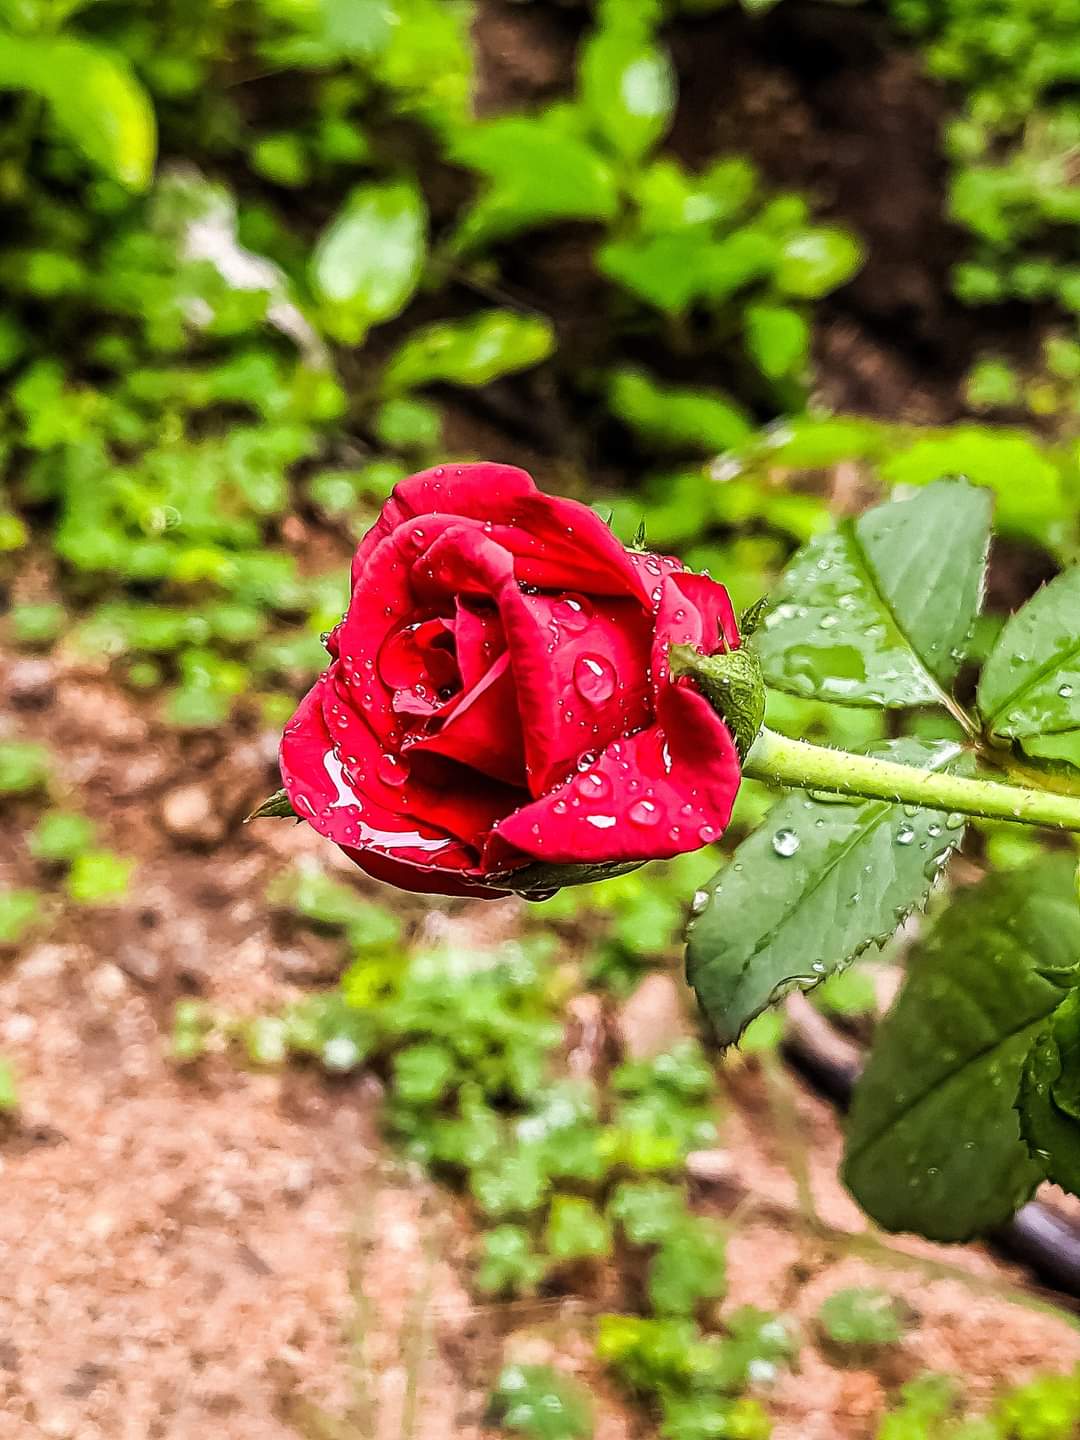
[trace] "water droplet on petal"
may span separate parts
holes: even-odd
[[[400,758],[390,754],[382,754],[376,762],[375,769],[377,777],[386,785],[397,788],[403,785],[407,778],[407,767]]]
[[[800,838],[792,829],[782,828],[773,835],[771,843],[775,853],[782,858],[789,858],[797,852],[801,844]]]
[[[588,628],[592,614],[592,606],[584,596],[576,594],[565,594],[552,605],[551,618],[568,633],[580,633]]]
[[[611,782],[607,776],[601,772],[595,771],[582,777],[579,783],[582,794],[586,799],[606,799],[611,793],[612,787]]]
[[[656,823],[660,817],[659,807],[653,801],[644,798],[635,802],[628,811],[628,817],[632,823],[641,826],[650,826]]]
[[[585,817],[587,822],[596,828],[601,829],[608,829],[614,827],[617,822],[615,816],[601,815],[594,814]]]
[[[614,666],[610,661],[602,657],[589,655],[579,655],[575,662],[573,674],[573,683],[579,695],[592,704],[601,704],[609,699],[614,692],[617,678]]]

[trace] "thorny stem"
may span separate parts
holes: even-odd
[[[746,757],[742,768],[745,775],[771,783],[835,794],[909,804],[924,808],[1076,832],[1080,832],[1080,797],[940,772],[928,772],[913,766],[793,740],[763,727]]]

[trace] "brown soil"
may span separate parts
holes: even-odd
[[[193,994],[243,1014],[271,1008],[334,976],[332,948],[275,927],[263,897],[267,880],[301,855],[333,868],[337,853],[301,826],[241,827],[242,815],[274,785],[274,737],[257,729],[181,740],[102,675],[44,660],[0,659],[0,735],[46,736],[61,766],[60,789],[76,792],[110,845],[140,861],[131,901],[101,913],[65,913],[0,976],[0,1050],[19,1072],[24,1108],[0,1133],[0,1440],[284,1440],[297,1436],[376,1440],[481,1437],[486,1389],[501,1359],[553,1360],[583,1374],[598,1399],[598,1440],[644,1440],[656,1427],[613,1395],[589,1359],[589,1301],[477,1307],[468,1291],[471,1222],[464,1207],[394,1161],[378,1134],[379,1085],[371,1078],[334,1082],[303,1071],[249,1073],[224,1056],[180,1072],[166,1057],[174,1001]],[[731,12],[678,27],[676,52],[691,56],[675,140],[688,159],[748,144],[774,181],[809,186],[868,237],[871,264],[830,307],[821,343],[822,389],[833,401],[898,417],[938,419],[952,415],[971,324],[943,296],[952,242],[936,211],[942,180],[935,138],[942,101],[870,17],[792,0],[756,26]],[[959,1373],[976,1401],[1048,1364],[1063,1370],[1080,1360],[1080,1336],[1070,1315],[1038,1307],[1021,1274],[974,1246],[951,1250],[871,1236],[835,1178],[840,1136],[833,1112],[789,1079],[780,1103],[757,1069],[727,1066],[721,1151],[697,1165],[700,1205],[730,1222],[730,1307],[749,1302],[785,1309],[805,1326],[798,1367],[768,1397],[778,1440],[870,1440],[888,1395],[924,1367]],[[479,16],[483,105],[526,104],[566,88],[582,12],[489,1]],[[855,1283],[882,1283],[909,1302],[916,1323],[899,1348],[875,1368],[848,1368],[816,1344],[812,1317],[825,1294]],[[531,426],[464,408],[452,418],[450,442],[542,468],[560,417],[540,395]],[[538,244],[530,263],[569,326],[587,280],[574,241]],[[478,946],[517,922],[517,904],[423,908],[384,893],[417,925],[465,926]],[[21,836],[34,815],[29,806],[0,828],[0,882],[31,880]],[[297,523],[289,535],[306,554],[325,542]],[[809,1165],[813,1211],[792,1177]]]
[[[582,1373],[597,1397],[604,1440],[652,1434],[652,1427],[615,1397],[589,1361],[589,1315],[597,1300],[477,1307],[468,1295],[471,1228],[465,1208],[396,1163],[378,1135],[379,1086],[372,1078],[333,1082],[307,1072],[249,1073],[224,1056],[185,1073],[166,1058],[172,1002],[193,993],[238,1013],[270,1008],[329,978],[330,950],[275,928],[262,897],[268,878],[302,855],[334,867],[336,854],[302,826],[241,827],[244,810],[272,784],[272,736],[250,733],[225,749],[209,739],[180,741],[99,677],[17,658],[0,669],[3,733],[48,735],[63,773],[115,847],[140,859],[132,902],[100,914],[60,915],[47,938],[26,948],[0,983],[0,1048],[19,1069],[25,1106],[1,1137],[4,1204],[0,1215],[0,1436],[181,1440],[210,1433],[222,1440],[286,1440],[287,1436],[480,1437],[486,1388],[503,1357],[552,1360]],[[928,1366],[961,1374],[976,1400],[1048,1363],[1064,1368],[1080,1360],[1080,1336],[1067,1316],[1036,1310],[1019,1274],[972,1247],[946,1252],[911,1241],[869,1242],[857,1212],[834,1178],[840,1140],[832,1111],[787,1079],[779,1102],[753,1066],[727,1067],[721,1152],[695,1164],[700,1204],[731,1223],[729,1301],[779,1307],[805,1324],[798,1373],[783,1377],[769,1398],[778,1440],[866,1440],[895,1386]],[[917,1320],[901,1348],[876,1369],[848,1368],[814,1344],[813,1316],[825,1294],[852,1283],[882,1283],[908,1301]],[[227,831],[175,841],[162,825],[179,780],[193,777],[219,800]],[[497,943],[518,920],[514,901],[406,912],[412,924],[466,927],[473,945]],[[3,829],[3,876],[16,884],[29,878],[17,833],[29,813]],[[816,1213],[805,1211],[792,1175],[809,1163]]]

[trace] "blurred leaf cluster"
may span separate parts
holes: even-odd
[[[188,728],[221,724],[240,695],[257,701],[272,724],[322,657],[318,640],[344,607],[341,572],[300,570],[296,521],[346,537],[361,533],[398,477],[441,456],[456,391],[505,387],[505,405],[541,425],[554,470],[581,487],[583,453],[610,431],[641,437],[660,463],[646,496],[660,540],[689,541],[699,530],[741,528],[748,511],[713,501],[700,460],[751,433],[753,413],[801,407],[807,389],[811,306],[856,269],[860,249],[847,233],[816,224],[803,197],[770,192],[745,156],[718,156],[696,172],[663,149],[679,90],[654,3],[602,5],[579,43],[572,93],[537,112],[474,118],[470,7],[464,0],[266,1],[250,6],[51,3],[21,0],[0,12],[0,100],[11,118],[0,154],[0,365],[6,397],[0,409],[0,562],[49,532],[60,583],[17,595],[7,627],[12,641],[31,650],[63,640],[161,698],[166,719]],[[513,243],[555,230],[584,245],[599,312],[587,345],[564,357],[541,284],[514,279]],[[735,392],[687,390],[673,410],[669,390],[627,359],[643,339],[651,351],[706,356]],[[738,560],[758,574],[821,520],[819,503],[774,502],[775,538],[749,541]],[[571,433],[563,420],[570,407],[583,416]]]

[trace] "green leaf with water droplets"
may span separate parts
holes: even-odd
[[[959,666],[981,602],[991,514],[991,493],[956,479],[933,483],[911,499],[883,504],[811,541],[799,551],[782,576],[773,598],[773,607],[754,642],[768,683],[796,695],[850,705],[901,707],[940,703]]]
[[[935,879],[964,834],[959,818],[878,801],[837,802],[833,799],[814,800],[799,791],[776,804],[765,823],[738,847],[731,861],[697,897],[689,935],[687,963],[688,977],[722,1044],[733,1043],[754,1017],[792,988],[811,988],[874,943],[884,943],[910,911],[924,904]],[[963,755],[959,746],[909,738],[878,747],[873,753],[930,770],[953,768]]]
[[[984,667],[978,689],[978,707],[989,733],[1018,741],[1028,753],[1050,759],[1064,759],[1080,767],[1080,566],[1073,566],[1040,590],[1026,605],[1009,619]]]
[[[1049,1179],[1074,1194],[1080,1194],[1080,994],[1073,990],[1055,1011],[1047,1028],[1036,1037],[1025,1061],[1017,1103],[1022,1133],[1035,1163],[1044,1168]]]
[[[1080,958],[1080,914],[1074,893],[1072,861],[1063,856],[1045,856],[1028,868],[991,875],[956,897],[915,951],[901,998],[880,1028],[872,1055],[853,1098],[843,1175],[856,1200],[887,1230],[912,1230],[938,1241],[964,1241],[1003,1222],[1026,1200],[1043,1173],[1024,1145],[1014,1104],[1023,1065],[1035,1039],[1077,975]]]

